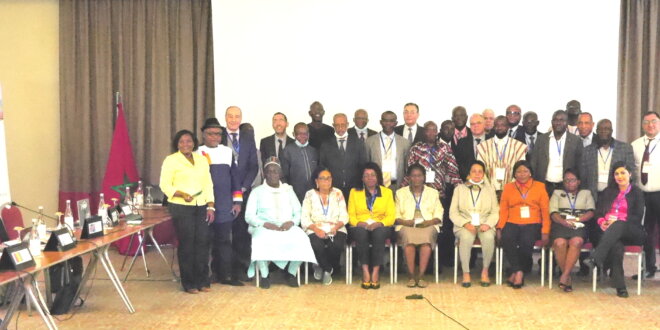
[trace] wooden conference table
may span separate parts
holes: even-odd
[[[100,261],[107,274],[125,305],[130,313],[134,313],[135,309],[130,301],[110,260],[108,253],[111,243],[144,230],[151,239],[165,262],[169,265],[153,235],[154,227],[172,219],[164,206],[154,206],[138,210],[143,217],[142,223],[138,225],[128,225],[122,220],[118,226],[105,229],[105,235],[97,238],[80,240],[80,230],[74,234],[78,238],[76,247],[65,252],[47,252],[43,251],[41,255],[33,257],[36,265],[20,271],[6,271],[0,272],[0,285],[13,284],[15,289],[8,310],[0,325],[1,329],[6,329],[23,297],[27,297],[25,301],[38,311],[44,322],[49,329],[56,329],[57,327],[40,293],[35,279],[39,273],[43,271],[46,281],[46,291],[48,302],[51,303],[50,292],[50,282],[48,274],[48,268],[84,254],[91,253],[89,265],[85,271],[73,302],[75,302]]]

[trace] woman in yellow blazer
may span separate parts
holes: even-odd
[[[187,130],[182,130],[176,133],[172,143],[172,148],[177,151],[166,157],[161,168],[160,187],[168,199],[168,208],[171,215],[179,243],[178,250],[178,258],[182,285],[185,292],[193,294],[210,291],[209,269],[208,265],[210,244],[209,224],[213,222],[215,213],[213,185],[208,160],[203,156],[195,152],[199,144],[193,133]]]
[[[410,166],[407,171],[409,186],[398,189],[396,193],[396,225],[395,229],[398,233],[398,241],[404,248],[409,276],[408,287],[416,287],[424,288],[429,285],[423,278],[433,249],[436,244],[437,236],[439,232],[444,210],[439,200],[439,193],[434,189],[425,185],[426,169],[417,163]],[[415,274],[415,262],[416,246],[420,249],[419,266],[419,272]]]
[[[386,239],[390,238],[395,217],[395,206],[392,191],[382,185],[383,180],[381,169],[377,164],[371,162],[366,164],[362,172],[362,188],[353,188],[350,193],[348,207],[349,222],[351,226],[349,230],[352,240],[356,242],[356,246],[358,253],[358,259],[362,266],[362,289],[380,289],[379,272],[383,259]]]

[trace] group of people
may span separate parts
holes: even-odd
[[[470,271],[473,245],[479,242],[483,259],[479,285],[490,286],[489,269],[496,245],[500,243],[509,266],[507,283],[514,288],[522,288],[525,274],[531,270],[533,246],[553,246],[560,272],[559,287],[566,292],[572,291],[571,271],[580,257],[581,274],[588,272],[588,266],[608,269],[618,296],[627,297],[622,265],[624,245],[644,245],[647,268],[643,276],[655,276],[655,227],[660,221],[660,170],[660,153],[654,153],[660,129],[660,116],[656,111],[644,114],[642,124],[644,135],[630,144],[614,139],[611,120],[601,119],[596,125],[590,112],[582,112],[578,101],[570,101],[564,110],[553,112],[550,129],[545,133],[538,131],[538,115],[530,110],[523,115],[518,105],[507,106],[505,115],[495,116],[491,109],[469,115],[464,107],[453,108],[451,118],[438,125],[432,120],[418,126],[419,106],[410,102],[403,107],[404,124],[398,125],[396,112],[384,111],[380,118],[380,133],[367,128],[368,112],[360,108],[355,112],[351,129],[346,114],[334,114],[331,126],[322,123],[325,112],[320,102],[310,104],[311,123],[295,123],[292,138],[287,135],[288,121],[286,115],[278,112],[271,117],[274,134],[262,139],[257,150],[253,128],[242,120],[242,110],[232,105],[225,112],[226,128],[215,118],[208,118],[202,127],[203,145],[199,146],[194,132],[183,130],[174,135],[173,152],[163,163],[160,185],[167,198],[179,240],[178,256],[183,289],[190,293],[209,291],[211,279],[227,285],[242,285],[259,271],[261,288],[269,288],[271,264],[285,270],[288,285],[297,286],[296,274],[302,262],[313,264],[315,279],[329,285],[346,244],[354,244],[362,271],[362,289],[379,289],[379,276],[387,243],[402,246],[409,276],[408,287],[427,287],[424,275],[435,247],[447,259],[456,244],[463,273],[462,287],[471,287]],[[579,256],[586,241],[595,246],[591,254]],[[211,250],[211,270],[207,269]]]

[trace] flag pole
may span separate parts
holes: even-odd
[[[113,111],[113,121],[112,119],[113,127],[113,132],[114,130],[116,125],[116,121],[118,116],[118,109],[119,99],[120,97],[119,92],[115,92],[115,97]]]

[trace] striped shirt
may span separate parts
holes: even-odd
[[[434,182],[427,184],[438,191],[441,199],[445,196],[445,183],[455,186],[462,183],[459,173],[457,163],[449,144],[443,143],[438,143],[434,145],[424,142],[418,142],[411,147],[408,159],[407,166],[417,163],[425,167],[427,171],[431,170],[435,172]],[[400,187],[409,185],[406,177]]]
[[[478,145],[477,148],[477,160],[484,162],[486,169],[486,174],[495,190],[499,191],[503,189],[504,184],[511,182],[513,179],[513,167],[515,163],[525,158],[527,147],[525,144],[515,139],[507,137],[500,139],[493,137]],[[502,170],[503,172],[503,180],[502,177]]]

